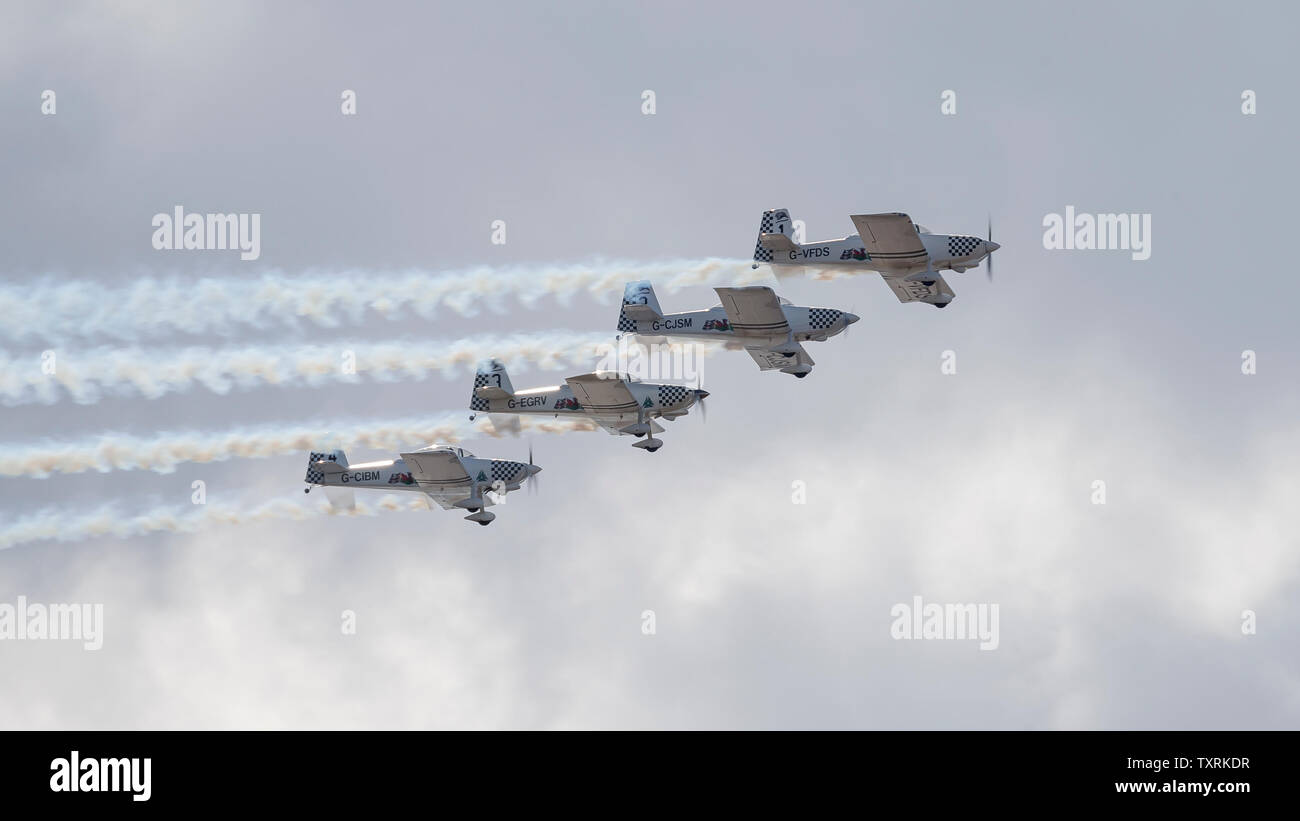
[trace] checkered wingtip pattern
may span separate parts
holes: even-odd
[[[955,258],[964,257],[973,254],[980,246],[983,241],[977,237],[961,236],[949,236],[948,241],[948,248],[950,257]]]
[[[809,323],[811,328],[820,330],[829,328],[837,322],[842,315],[841,311],[833,309],[817,308],[811,308],[809,311]]]
[[[754,257],[755,261],[772,263],[773,257],[772,251],[762,247],[761,242],[761,235],[765,233],[772,233],[775,226],[775,210],[764,211],[760,225],[759,238],[756,242]]]
[[[658,400],[661,407],[671,407],[683,403],[691,393],[690,389],[684,387],[672,385],[658,385]]]
[[[488,374],[482,373],[476,373],[474,383],[474,388],[471,395],[470,409],[474,411],[484,411],[488,410],[488,404],[487,400],[478,397],[476,392],[477,388],[488,385]]]

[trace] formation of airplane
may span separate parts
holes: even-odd
[[[663,313],[650,282],[644,280],[626,284],[617,326],[620,336],[630,333],[647,342],[671,339],[687,339],[722,342],[731,348],[744,348],[762,371],[777,370],[803,379],[811,371],[815,363],[800,343],[807,341],[823,341],[844,331],[860,317],[837,309],[795,306],[766,286],[715,287],[721,304],[709,309],[668,314]]]
[[[939,271],[963,272],[984,262],[992,277],[992,254],[1001,246],[992,240],[991,222],[988,238],[931,233],[902,212],[850,216],[859,233],[820,242],[796,242],[788,209],[763,211],[752,267],[843,267],[879,273],[901,302],[924,302],[943,309],[955,296]],[[645,343],[678,339],[722,342],[728,348],[746,350],[762,371],[777,370],[803,379],[816,365],[801,343],[828,340],[859,320],[854,313],[830,308],[795,306],[766,286],[718,287],[719,305],[702,310],[664,314],[649,280],[626,284],[617,325],[619,337],[630,333]],[[471,421],[480,413],[509,415],[518,429],[517,414],[587,418],[611,434],[637,437],[632,446],[655,453],[664,443],[654,435],[665,430],[656,420],[677,420],[710,395],[698,386],[651,383],[618,372],[599,371],[568,377],[564,384],[515,391],[502,362],[489,358],[477,368],[470,400]],[[309,454],[305,492],[322,485],[335,507],[354,507],[354,488],[420,492],[443,508],[469,511],[464,519],[486,526],[496,518],[488,509],[541,471],[529,454],[529,463],[479,458],[459,447],[434,445],[405,453],[394,459],[351,465],[342,450]]]
[[[515,391],[503,364],[496,360],[488,360],[478,367],[470,400],[471,420],[479,413],[521,414],[587,418],[611,434],[641,437],[633,446],[649,452],[656,452],[664,443],[652,435],[666,430],[655,419],[660,418],[671,421],[687,414],[692,406],[702,403],[709,393],[701,389],[672,384],[647,383],[633,377],[610,371],[599,371],[566,378],[565,384]]]
[[[776,268],[784,266],[847,267],[879,273],[901,302],[924,302],[943,309],[954,297],[954,293],[939,271],[948,270],[963,272],[987,260],[990,278],[992,274],[992,254],[1001,246],[992,240],[991,221],[987,240],[976,236],[937,234],[915,224],[907,214],[899,212],[850,216],[859,233],[837,239],[798,243],[794,241],[793,221],[788,210],[781,208],[763,212],[754,253],[754,269],[765,263]]]
[[[497,517],[485,508],[503,502],[506,493],[516,490],[542,470],[533,462],[531,452],[528,463],[497,459],[482,459],[459,447],[433,445],[402,454],[396,459],[350,464],[342,450],[310,453],[305,479],[308,485],[303,491],[308,494],[313,486],[324,486],[332,507],[352,509],[355,505],[354,490],[358,488],[422,493],[445,510],[458,509],[470,512],[464,519],[486,526]]]

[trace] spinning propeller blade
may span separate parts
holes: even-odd
[[[989,282],[992,282],[993,278],[993,259],[992,252],[989,252],[985,259],[986,271]],[[993,244],[992,231],[991,216],[988,217],[988,243]]]
[[[529,495],[536,495],[539,491],[539,471],[537,472],[531,472],[528,483],[529,485]],[[528,463],[530,468],[534,467],[533,448],[531,441],[529,442],[529,461]]]

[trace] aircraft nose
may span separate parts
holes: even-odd
[[[1001,247],[1000,244],[992,241],[986,241],[985,246],[986,252],[989,253],[996,251]]]
[[[542,470],[541,466],[533,464],[527,465],[528,475],[535,475]]]
[[[709,396],[709,392],[701,389],[695,391],[699,399],[703,399]]]
[[[860,319],[857,315],[850,313],[846,312],[842,314],[842,318],[846,326],[856,323]]]

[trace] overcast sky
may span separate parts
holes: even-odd
[[[979,270],[946,276],[958,297],[946,310],[899,302],[878,276],[780,282],[784,297],[858,313],[851,335],[808,346],[818,367],[806,380],[759,371],[743,352],[706,360],[709,417],[674,421],[655,456],[601,432],[530,437],[543,471],[539,496],[514,495],[487,529],[440,510],[213,527],[194,533],[25,544],[0,552],[0,601],[103,603],[104,649],[67,642],[0,641],[0,728],[1300,728],[1300,540],[1296,535],[1300,286],[1290,265],[1297,112],[1294,6],[1280,3],[1036,7],[1026,4],[567,4],[225,3],[0,5],[0,287],[71,281],[125,286],[142,277],[243,281],[267,273],[438,271],[485,265],[750,257],[762,209],[785,206],[815,240],[851,233],[850,214],[901,210],[937,232],[981,234],[990,215],[1000,249],[993,283]],[[471,381],[456,377],[110,398],[0,407],[0,448],[93,437],[327,420],[381,421],[464,409]],[[301,503],[304,454],[140,471],[0,478],[0,530],[34,510],[189,508],[193,481],[205,481],[209,503],[251,508],[270,498]],[[279,323],[150,339],[148,350],[366,341],[424,345],[468,335],[556,329],[614,333],[618,290],[461,315],[369,314],[334,328]],[[261,257],[153,250],[151,218],[179,204],[190,211],[261,213]],[[1151,214],[1153,253],[1045,250],[1042,218],[1070,206],[1085,212]],[[1000,645],[891,639],[892,606],[924,601],[999,605]],[[56,306],[30,301],[20,309],[51,318],[53,342],[0,343],[15,368],[36,368],[46,347],[70,359],[115,340],[83,337]],[[712,306],[714,293],[698,286],[658,295],[668,311]],[[481,457],[524,458],[530,439],[467,442]],[[512,371],[515,388],[554,383],[575,372]],[[343,89],[357,92],[357,115],[340,113]],[[57,114],[41,115],[43,90],[57,92]],[[506,221],[507,243],[491,244],[492,221]],[[943,91],[956,92],[957,114],[940,113]],[[1242,114],[1243,90],[1257,94],[1257,114]],[[807,504],[792,504],[792,483],[806,482]],[[356,612],[356,634],[340,630],[342,611]],[[1258,373],[1241,373],[1245,350],[1256,352]],[[655,91],[656,113],[642,114],[642,91]],[[943,352],[955,352],[957,373],[940,372]],[[1256,613],[1257,633],[1242,634],[1244,610]],[[656,633],[643,634],[642,611],[655,611]],[[392,454],[348,448],[353,461]]]

